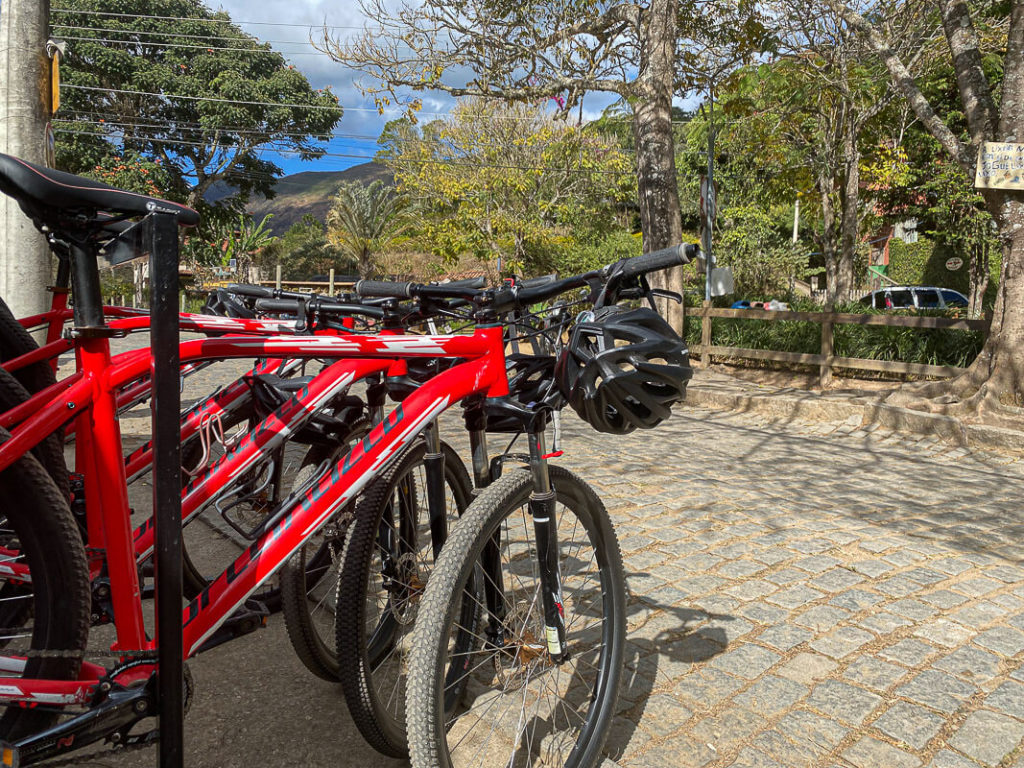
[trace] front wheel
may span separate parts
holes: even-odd
[[[453,530],[437,562],[422,601],[413,638],[407,694],[407,727],[413,765],[434,768],[468,768],[472,766],[557,766],[589,768],[598,764],[616,705],[625,643],[625,581],[620,551],[607,511],[592,489],[578,477],[559,467],[549,468],[557,502],[555,513],[568,659],[555,663],[547,652],[533,522],[528,507],[534,480],[528,471],[520,470],[506,474],[477,497]],[[460,625],[465,600],[477,600],[484,615],[475,629]],[[480,645],[467,651],[458,648],[467,631],[476,633]],[[462,695],[460,704],[452,708],[452,699]]]

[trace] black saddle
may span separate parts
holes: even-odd
[[[8,155],[0,154],[0,190],[17,200],[21,208],[37,225],[66,226],[75,219],[83,219],[88,226],[101,226],[104,219],[101,213],[132,217],[144,216],[152,212],[176,214],[180,226],[192,226],[199,223],[199,213],[180,204],[117,189],[90,179],[36,165]]]

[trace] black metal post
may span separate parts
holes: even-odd
[[[155,518],[156,602],[158,653],[159,746],[158,767],[163,768],[182,768],[184,761],[184,692],[182,618],[180,416],[178,325],[178,232],[176,215],[153,213],[148,216],[151,234],[150,243],[151,368],[153,385],[152,412],[154,464],[153,479],[153,506]]]

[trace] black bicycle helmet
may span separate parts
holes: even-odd
[[[630,309],[617,305],[583,313],[573,328],[556,366],[556,379],[561,392],[579,415],[598,431],[617,434],[626,434],[638,428],[653,428],[670,416],[672,405],[684,399],[687,382],[692,376],[687,347],[680,337],[658,313],[649,308]]]

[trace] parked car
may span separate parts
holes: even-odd
[[[956,290],[931,286],[889,286],[872,292],[861,299],[860,304],[878,309],[943,309],[968,306],[968,298]]]

